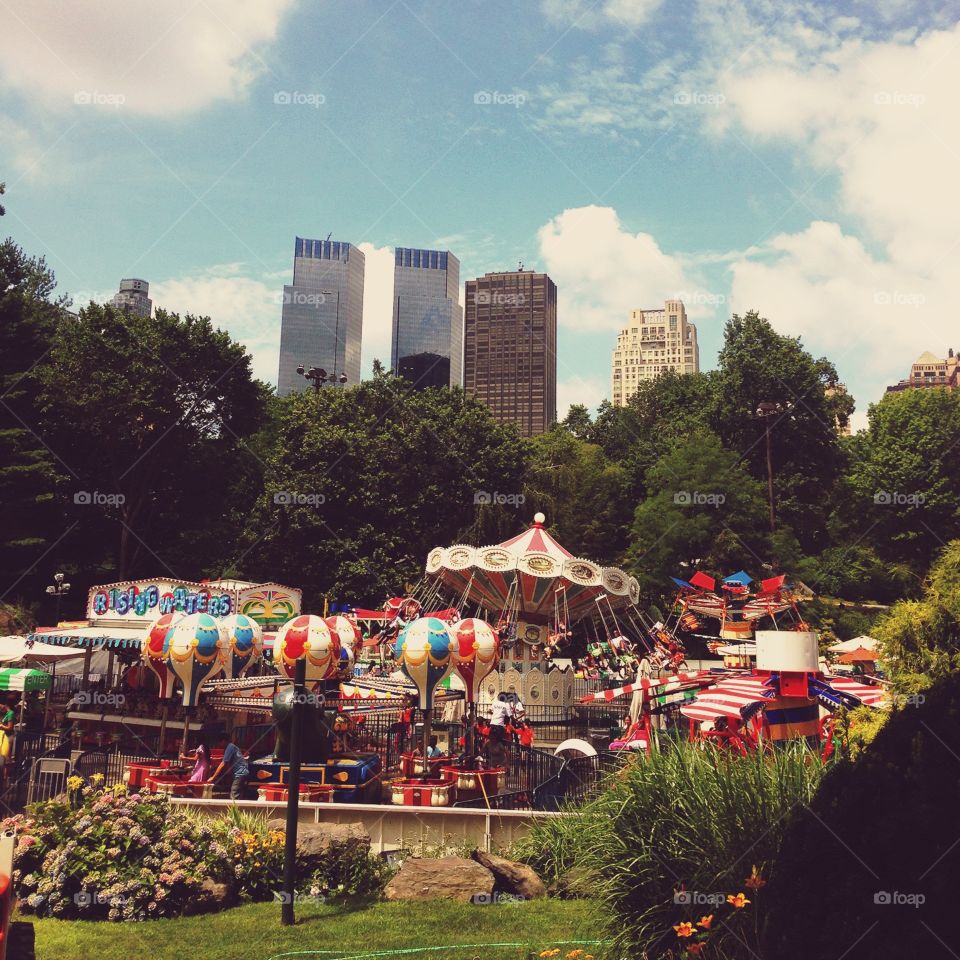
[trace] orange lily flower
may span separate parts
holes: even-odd
[[[744,893],[741,892],[735,895],[727,895],[727,902],[737,909],[741,909],[752,901],[746,898]]]
[[[695,932],[693,925],[689,922],[683,922],[673,927],[678,937],[684,938],[693,936]]]
[[[705,930],[709,930],[711,926],[713,918],[713,914],[709,915],[706,915],[701,918],[697,925]]]
[[[695,956],[699,956],[700,954],[706,946],[705,942],[691,943],[687,948],[687,952],[691,955]]]
[[[758,890],[766,885],[766,880],[762,879],[759,873],[756,865],[753,865],[750,877],[744,881],[746,888],[754,890]]]

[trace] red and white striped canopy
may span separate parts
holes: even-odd
[[[881,686],[862,683],[847,677],[826,675],[824,679],[837,691],[855,696],[862,701],[864,705],[872,707],[882,706],[887,698],[887,691]]]
[[[598,691],[580,698],[579,703],[602,702],[609,702],[620,697],[630,695],[639,690],[644,691],[655,690],[659,693],[664,693],[684,685],[710,683],[717,679],[717,674],[710,671],[698,671],[689,673],[682,673],[666,678],[644,678],[637,682],[625,685],[621,687]]]
[[[775,697],[775,690],[770,687],[770,678],[766,676],[756,676],[747,674],[729,677],[697,696],[696,700],[680,707],[680,712],[688,718],[700,721],[714,721],[720,716],[742,721],[746,709]]]

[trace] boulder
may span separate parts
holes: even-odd
[[[358,822],[342,823],[300,823],[298,825],[297,838],[297,860],[306,868],[316,868],[333,853],[340,857],[358,854],[369,855],[372,839],[363,824]],[[268,821],[269,830],[285,830],[285,821],[278,818]]]
[[[495,885],[494,874],[475,860],[456,857],[446,857],[438,859],[411,857],[406,859],[397,874],[390,880],[385,889],[384,896],[386,900],[428,900],[446,898],[469,902],[477,897],[486,898],[486,903],[491,901]]]
[[[494,876],[497,890],[530,899],[544,898],[547,894],[546,886],[534,870],[527,865],[510,860],[475,848],[471,855],[473,860],[490,871]]]
[[[216,882],[209,877],[202,881],[199,896],[195,900],[185,903],[184,915],[193,915],[199,913],[219,911],[232,905],[234,899],[232,890],[228,884]]]

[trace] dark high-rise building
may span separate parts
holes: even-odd
[[[438,386],[460,386],[462,381],[463,323],[462,309],[459,304],[459,261],[451,252],[397,247],[395,254],[391,367],[395,374],[409,380],[419,387]]]
[[[293,283],[284,286],[282,314],[278,391],[281,396],[309,387],[310,383],[296,373],[298,365],[319,367],[336,376],[346,375],[349,385],[360,381],[360,366],[365,258],[358,248],[347,242],[296,238]]]
[[[489,273],[465,284],[464,385],[466,391],[485,402],[499,421],[515,423],[524,437],[544,433],[556,419],[556,348],[557,288],[548,275],[520,269],[514,272]]]
[[[143,279],[131,278],[121,280],[118,293],[109,301],[109,305],[123,312],[142,317],[150,317],[152,308],[152,302],[148,295],[149,289],[149,283]]]

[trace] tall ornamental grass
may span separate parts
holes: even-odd
[[[599,901],[608,936],[613,940],[611,956],[645,958],[697,956],[756,957],[766,875],[777,853],[788,814],[798,805],[810,802],[826,770],[816,754],[801,743],[743,757],[709,746],[676,742],[650,757],[637,757],[609,780],[602,795],[568,817],[539,823],[518,852],[552,881],[575,872],[577,889]]]

